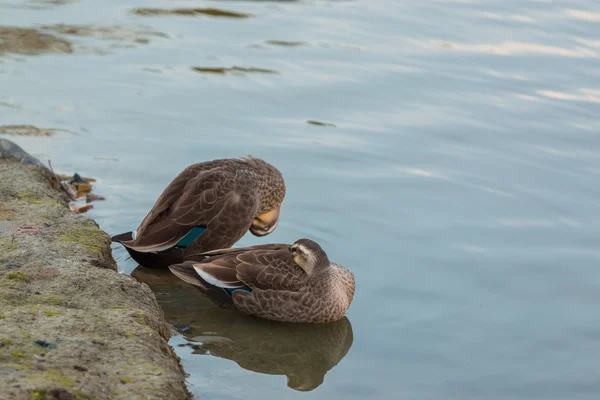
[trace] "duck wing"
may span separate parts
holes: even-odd
[[[235,258],[238,263],[236,267],[237,277],[249,287],[264,290],[270,289],[277,290],[298,290],[309,278],[308,274],[298,265],[294,261],[288,245],[285,249],[269,250],[254,250],[237,254]]]
[[[251,251],[260,250],[279,251],[277,250],[289,249],[291,245],[284,243],[269,243],[271,244],[266,244],[243,247],[231,247],[205,251],[198,253],[197,256],[201,256],[202,261],[206,257],[223,255],[236,253],[237,254],[245,253]]]
[[[156,252],[165,250],[175,245],[195,227],[206,228],[199,237],[193,241],[191,246],[194,250],[227,247],[234,243],[248,230],[258,209],[258,193],[251,183],[241,184],[236,178],[236,169],[232,166],[224,165],[222,159],[211,162],[196,164],[185,169],[167,186],[137,230],[135,240],[121,242],[126,246],[140,252]]]
[[[169,267],[172,272],[185,281],[195,286],[214,302],[226,308],[235,308],[248,314],[268,319],[289,322],[325,322],[331,320],[331,315],[327,314],[327,306],[319,296],[313,296],[308,285],[309,275],[299,266],[294,261],[288,245],[276,245],[252,246],[252,250],[243,249],[229,249],[212,251],[207,253],[220,253],[199,261],[186,261],[182,264],[174,265]]]
[[[292,261],[288,243],[279,245],[269,245],[253,246],[249,248],[223,249],[208,253],[220,253],[199,261],[187,260],[179,264],[168,266],[172,273],[182,280],[194,286],[215,303],[225,308],[233,308],[232,290],[241,289],[253,289],[295,290],[306,280],[307,274]]]
[[[297,290],[308,278],[308,274],[294,262],[288,244],[270,244],[236,249],[222,249],[203,253],[211,255],[201,261],[187,261],[202,279],[211,285],[226,288],[238,288],[246,286],[251,289]]]

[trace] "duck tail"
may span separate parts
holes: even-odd
[[[161,252],[140,252],[126,245],[130,242],[133,241],[132,232],[127,232],[118,235],[112,236],[110,241],[122,244],[132,259],[138,263],[138,264],[148,268],[166,268],[170,265],[181,262],[183,258],[184,249],[177,247],[170,248]]]
[[[196,288],[212,301],[212,302],[225,309],[231,309],[235,308],[232,298],[226,289],[212,285],[207,282],[200,277],[194,268],[195,261],[186,261],[182,263],[168,266],[172,273],[180,279],[190,284]]]
[[[132,231],[128,231],[130,232],[127,232],[112,236],[111,239],[112,242],[117,242],[119,243],[126,242],[134,240]]]

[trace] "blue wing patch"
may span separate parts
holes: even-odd
[[[236,290],[244,290],[250,292],[252,292],[252,289],[246,286],[242,286],[244,287],[234,288],[224,288],[230,296]]]
[[[203,233],[206,229],[205,227],[193,227],[184,237],[177,242],[176,247],[184,248],[188,247],[191,243]]]

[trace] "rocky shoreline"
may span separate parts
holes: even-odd
[[[0,399],[189,399],[190,395],[185,386],[185,375],[176,355],[168,343],[171,331],[153,293],[148,286],[127,275],[118,273],[111,253],[109,236],[101,230],[93,220],[72,211],[68,205],[69,200],[52,173],[19,148],[11,147],[11,142],[0,140],[0,202],[0,388]]]

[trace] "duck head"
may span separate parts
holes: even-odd
[[[250,228],[251,233],[257,236],[264,236],[269,234],[277,227],[279,218],[280,206],[274,209],[262,214],[255,217],[252,224]]]
[[[319,244],[309,239],[298,239],[290,248],[294,262],[307,272],[306,273],[310,275],[316,268],[322,268],[327,267],[330,263],[327,255]]]
[[[279,219],[281,205],[285,197],[286,189],[284,180],[282,174],[278,169],[262,160],[249,157],[249,161],[253,163],[259,177],[258,181],[261,201],[258,213],[254,219],[249,230],[254,236],[264,236],[270,234],[277,227]]]

